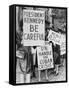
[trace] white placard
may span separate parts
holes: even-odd
[[[60,53],[61,55],[66,54],[66,35],[62,35],[62,39],[60,47]]]
[[[44,44],[45,36],[45,11],[35,10],[23,10],[23,41],[22,41],[24,46],[34,46],[43,45]]]
[[[51,30],[49,31],[48,40],[51,41],[56,44],[61,45],[61,34],[58,33],[54,31]]]
[[[53,56],[52,47],[52,43],[46,42],[45,41],[45,46],[39,47],[37,47],[37,51],[38,63],[38,70],[42,70],[52,68],[54,67],[53,62]]]

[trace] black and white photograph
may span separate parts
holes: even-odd
[[[50,7],[34,6],[16,5],[15,10],[16,8],[15,16],[16,14],[15,23],[16,21],[15,26],[16,27],[15,34],[15,53],[16,57],[15,61],[16,65],[15,69],[16,75],[15,74],[16,79],[15,79],[16,84],[27,84],[48,83],[55,82],[53,83],[60,82],[66,82],[67,80],[67,49],[66,51],[67,43],[67,8],[61,7]]]
[[[47,8],[37,7],[26,7],[16,6],[16,83],[30,83],[45,82],[66,81],[66,31],[67,33],[66,26],[66,9],[62,8],[53,8],[45,7]]]

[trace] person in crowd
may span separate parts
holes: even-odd
[[[28,62],[28,54],[26,50],[23,50],[21,49],[21,50],[19,49],[19,51],[18,52],[19,54],[17,56],[19,59],[17,64],[18,66],[17,67],[19,70],[20,73],[22,73],[24,77],[24,83],[28,83],[28,82],[30,83],[30,66]],[[27,77],[27,74],[29,74],[29,77]],[[27,81],[29,81],[27,82]],[[28,80],[29,79],[29,80]]]
[[[56,74],[57,76],[59,74],[59,70],[60,58],[60,46],[56,44],[54,44],[54,49],[53,47],[54,50],[53,51],[54,57],[54,61]]]
[[[35,72],[36,60],[36,46],[32,46],[34,47],[31,47],[31,58],[30,56],[31,60],[30,58],[31,62],[31,74],[32,72],[31,78],[36,77]]]
[[[49,28],[46,28],[45,35],[45,41],[49,41],[48,40]],[[48,74],[48,69],[46,69],[45,72],[46,77],[46,81],[49,81]]]

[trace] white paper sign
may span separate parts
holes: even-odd
[[[34,46],[43,45],[44,44],[45,36],[45,11],[35,10],[23,10],[23,42],[24,46]]]
[[[54,67],[53,62],[53,57],[52,48],[52,44],[48,42],[45,42],[45,46],[39,47],[37,47],[37,51],[38,63],[38,70],[42,70],[52,68]]]
[[[66,54],[66,35],[62,35],[62,39],[60,47],[60,53],[61,55]]]
[[[61,45],[61,34],[58,33],[54,31],[51,30],[49,31],[48,40],[53,42],[59,45]]]

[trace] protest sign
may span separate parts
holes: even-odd
[[[56,44],[61,45],[61,34],[58,33],[54,31],[51,30],[49,31],[48,40],[51,41]]]
[[[60,44],[60,53],[61,55],[66,54],[66,43],[64,41],[61,46]]]
[[[66,54],[66,35],[62,35],[62,39],[60,47],[60,55]]]
[[[38,63],[38,70],[42,70],[52,68],[54,67],[53,62],[53,56],[52,47],[52,43],[46,42],[45,41],[45,46],[37,47],[37,51]]]
[[[25,47],[26,46],[34,46],[43,45],[44,44],[45,36],[45,11],[35,10],[25,10],[27,9],[23,10],[23,41],[22,41]]]
[[[66,53],[66,38],[65,34],[60,34],[54,31],[51,30],[49,31],[48,40],[51,41],[56,44],[60,45],[60,54],[62,55]]]

